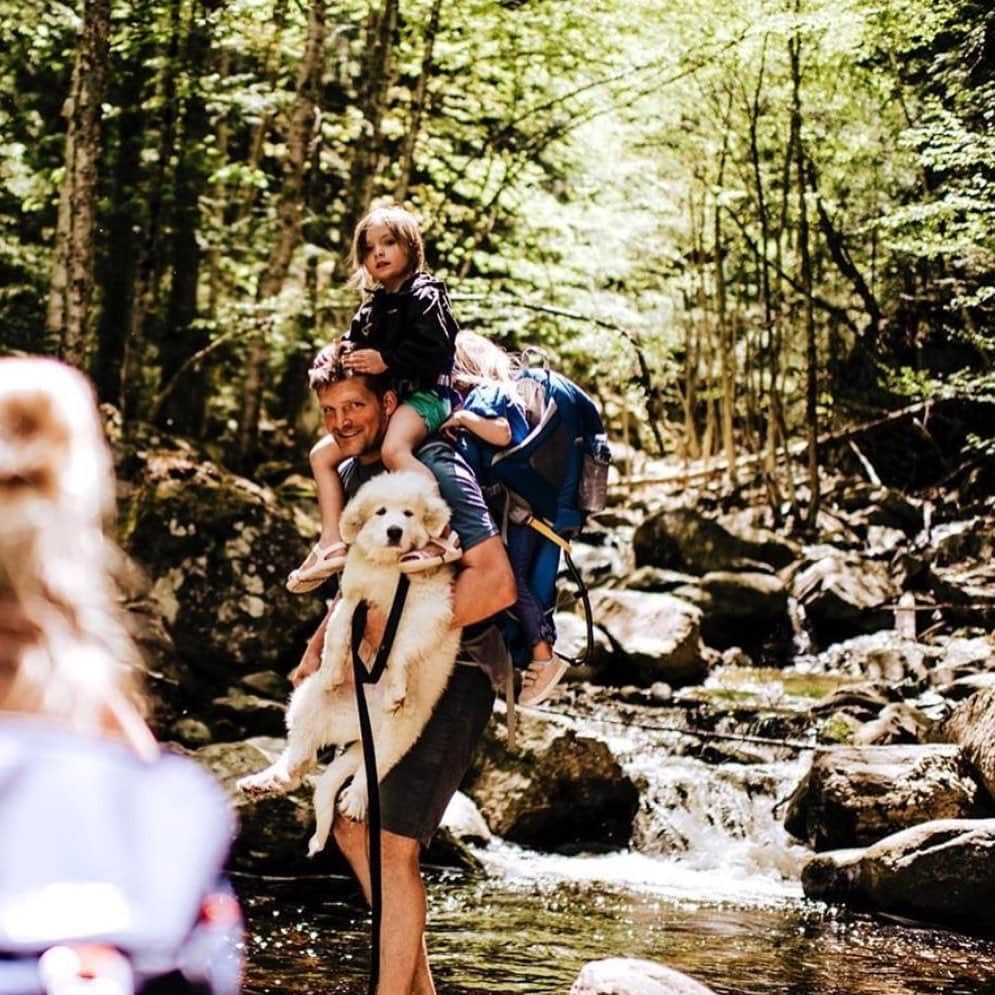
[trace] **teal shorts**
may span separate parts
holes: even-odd
[[[451,402],[434,391],[428,390],[414,392],[403,399],[403,403],[412,407],[419,415],[425,423],[429,435],[435,433],[451,414]]]

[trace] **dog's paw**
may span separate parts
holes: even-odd
[[[324,848],[327,841],[327,834],[323,834],[316,832],[309,840],[307,856],[310,858],[316,857]]]
[[[252,775],[245,776],[236,782],[236,787],[241,793],[250,798],[260,798],[287,793],[295,788],[299,783],[299,778],[292,777],[285,771],[271,767]]]
[[[358,784],[354,781],[341,792],[338,805],[340,813],[354,821],[362,821],[366,818],[368,803],[368,793],[365,783]]]

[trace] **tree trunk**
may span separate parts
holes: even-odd
[[[414,152],[421,128],[421,123],[426,101],[428,82],[432,71],[434,43],[438,30],[442,0],[434,0],[425,32],[423,47],[423,55],[419,77],[411,96],[411,112],[399,159],[398,177],[394,193],[395,200],[400,203],[406,198],[410,184],[414,158]]]
[[[796,136],[795,158],[799,218],[798,239],[800,262],[800,273],[804,296],[803,302],[806,352],[806,422],[808,449],[808,470],[810,498],[806,514],[806,524],[810,529],[815,526],[820,500],[818,465],[818,421],[817,412],[818,388],[817,349],[813,299],[813,280],[807,205],[808,173],[801,133],[802,110],[801,105],[800,35],[796,32],[789,40],[792,86],[792,103],[793,131]],[[800,13],[800,0],[796,0],[796,13]]]
[[[355,225],[370,207],[382,149],[382,124],[393,74],[393,54],[398,15],[398,0],[384,0],[383,7],[379,12],[371,8],[359,80],[357,104],[364,118],[362,134],[358,137],[350,171],[350,182],[346,209],[343,216],[341,245],[350,246]]]
[[[65,152],[65,173],[60,192],[55,253],[47,316],[47,329],[58,343],[61,357],[78,368],[86,368],[91,347],[90,317],[94,280],[94,234],[96,207],[95,183],[100,149],[100,123],[109,52],[110,0],[83,0],[82,24],[71,81],[71,90],[65,106],[67,129]]]
[[[296,92],[292,108],[282,188],[278,197],[276,237],[258,284],[256,299],[264,307],[281,292],[296,248],[301,239],[301,209],[304,187],[304,176],[315,131],[325,39],[325,0],[311,0],[305,53],[299,68]],[[248,468],[255,456],[264,387],[269,358],[269,341],[270,321],[262,310],[263,318],[251,340],[246,367],[237,443],[236,459],[243,468]]]

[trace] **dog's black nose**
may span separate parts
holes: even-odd
[[[403,536],[403,531],[401,527],[396,525],[394,526],[390,526],[386,531],[387,538],[390,543],[394,545],[399,543]]]

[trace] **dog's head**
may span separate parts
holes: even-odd
[[[441,535],[449,521],[450,510],[431,483],[418,472],[403,471],[381,474],[364,484],[346,507],[340,519],[340,533],[345,542],[356,545],[369,560],[382,563],[394,563],[405,553],[425,545],[429,538]]]

